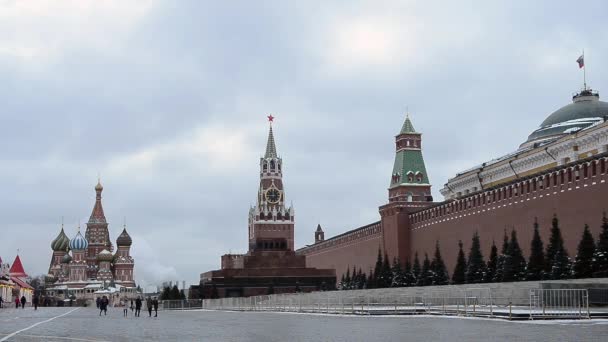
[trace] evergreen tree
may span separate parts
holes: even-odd
[[[404,276],[402,268],[400,262],[398,258],[394,257],[393,262],[393,264],[391,268],[392,276],[392,282],[391,287],[400,287],[404,286]]]
[[[529,260],[526,271],[526,280],[541,280],[543,277],[545,259],[543,243],[539,231],[539,226],[537,221],[535,218],[534,227],[534,233],[533,238],[531,242],[531,250]]]
[[[497,261],[497,265],[495,275],[493,281],[494,282],[501,282],[503,281],[503,277],[504,265],[507,253],[507,251],[509,243],[508,237],[505,228],[503,239],[503,244],[501,248],[501,254],[498,256]]]
[[[599,235],[593,260],[592,264],[593,272],[593,277],[608,277],[608,219],[604,211],[602,222],[602,229]]]
[[[363,273],[361,268],[359,268],[359,270],[358,274],[360,283],[359,284],[359,289],[366,289],[367,287],[367,278],[365,273]]]
[[[466,283],[479,283],[483,282],[484,276],[486,271],[486,267],[481,250],[479,236],[477,232],[475,232],[472,238],[472,243],[468,258],[467,264],[466,279]]]
[[[171,298],[171,288],[167,286],[165,286],[162,291],[160,296],[161,300],[170,300]]]
[[[436,247],[434,256],[433,260],[431,264],[432,276],[432,285],[447,285],[449,280],[447,270],[444,262],[441,255],[440,250],[439,243],[440,242],[436,241]]]
[[[404,286],[413,286],[415,283],[415,278],[412,273],[412,267],[410,262],[408,258],[405,264],[404,271],[403,269],[404,279]]]
[[[592,262],[595,250],[595,242],[587,224],[585,224],[582,236],[578,246],[577,253],[573,266],[573,278],[588,278],[592,277]]]
[[[545,271],[550,279],[562,279],[560,278],[553,278],[554,274],[560,274],[561,271],[556,273],[553,269],[553,262],[559,259],[560,264],[558,269],[560,269],[564,266],[565,260],[560,258],[568,258],[568,254],[565,250],[563,240],[559,226],[559,222],[555,214],[552,220],[552,224],[551,233],[545,256]],[[558,251],[560,255],[559,258],[556,258]]]
[[[497,248],[495,242],[493,241],[491,249],[490,256],[488,260],[486,270],[487,268],[486,274],[484,280],[486,282],[493,282],[495,278],[497,269],[498,257]]]
[[[382,279],[383,287],[386,288],[391,286],[392,282],[392,272],[390,262],[387,254],[385,252],[384,256],[382,268]]]
[[[382,272],[383,261],[382,256],[381,250],[379,247],[378,251],[377,260],[375,264],[374,273],[373,271],[374,279],[373,284],[374,288],[380,288],[384,287],[381,282]]]
[[[503,282],[520,281],[525,279],[525,275],[526,263],[521,249],[518,243],[516,232],[515,230],[512,230],[511,235],[511,239],[509,242],[505,260],[503,266]]]
[[[375,288],[375,278],[373,270],[370,267],[370,272],[367,279],[366,284],[366,288],[369,289]]]
[[[346,290],[350,290],[351,288],[351,283],[350,268],[347,267],[347,270],[344,283],[344,287]]]
[[[465,256],[463,250],[463,244],[461,240],[458,244],[459,246],[459,252],[457,258],[456,264],[453,272],[452,279],[452,284],[465,284],[466,274],[466,263]]]
[[[418,280],[418,285],[421,286],[427,286],[432,284],[433,274],[433,273],[430,266],[430,261],[428,257],[428,254],[425,253],[425,259],[424,259],[419,279]]]
[[[339,289],[341,290],[345,290],[345,274],[342,274],[340,283],[339,284]]]
[[[419,283],[421,279],[421,268],[417,251],[415,252],[414,263],[412,269],[412,285],[415,286],[419,286]]]
[[[359,277],[361,275],[357,274],[356,266],[353,266],[352,276],[351,281],[351,289],[358,289],[359,287],[360,280]]]
[[[552,267],[550,275],[550,279],[557,279],[555,280],[563,279],[567,279],[571,277],[571,265],[570,260],[564,250],[558,250],[552,262]]]
[[[181,290],[180,291],[180,298],[178,298],[183,300],[187,298],[186,297],[183,289]]]
[[[172,300],[176,300],[180,299],[180,293],[177,285],[174,285],[172,289],[171,288],[170,298],[168,298]]]

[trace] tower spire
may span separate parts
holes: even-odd
[[[96,201],[91,215],[89,221],[89,223],[105,223],[106,221],[105,215],[103,209],[101,201],[101,194],[103,190],[103,187],[100,182],[100,179],[98,179],[98,183],[95,187],[96,195]]]
[[[414,128],[412,123],[410,119],[409,112],[410,111],[406,110],[406,118],[402,127],[400,134],[406,134],[417,133]]]
[[[266,149],[265,156],[265,158],[277,158],[277,155],[275,142],[272,127],[272,123],[274,119],[275,118],[271,115],[268,116],[269,126],[269,131]]]

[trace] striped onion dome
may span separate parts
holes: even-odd
[[[52,241],[51,246],[52,250],[55,251],[64,251],[68,248],[70,240],[69,239],[65,233],[63,227],[62,228],[58,236]]]
[[[71,240],[70,241],[69,246],[71,250],[83,250],[87,248],[88,247],[88,243],[87,239],[83,237],[80,231],[79,231],[75,237]]]
[[[112,253],[105,249],[104,248],[97,256],[97,260],[100,261],[105,261],[112,262],[114,257]]]

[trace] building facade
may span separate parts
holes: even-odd
[[[283,180],[283,159],[278,156],[272,126],[272,116],[269,116],[270,125],[265,154],[260,158],[259,169],[260,182],[256,197],[256,204],[249,209],[248,228],[248,252],[244,254],[229,254],[221,256],[221,269],[201,274],[199,290],[204,298],[262,295],[272,293],[282,293],[302,291],[306,292],[334,288],[336,279],[334,269],[319,269],[306,266],[305,256],[296,254],[294,248],[295,212],[293,206],[287,206],[285,191]]]
[[[395,140],[396,151],[394,167],[390,176],[387,203],[379,207],[379,220],[328,239],[319,238],[319,227],[315,232],[315,243],[297,250],[298,254],[306,256],[307,267],[335,268],[339,277],[354,266],[367,270],[373,269],[379,249],[388,254],[389,258],[397,257],[402,263],[413,259],[414,253],[433,255],[436,243],[440,243],[441,251],[449,271],[453,270],[458,252],[458,241],[463,240],[465,250],[470,248],[471,238],[475,232],[479,233],[484,255],[488,256],[492,241],[500,242],[506,230],[516,229],[524,253],[528,255],[535,219],[539,222],[541,235],[546,245],[554,215],[558,216],[565,245],[570,255],[574,255],[585,224],[589,225],[595,237],[599,232],[603,213],[608,209],[607,165],[608,161],[608,103],[600,101],[598,93],[586,88],[573,97],[572,102],[551,114],[542,123],[515,152],[461,172],[447,182],[440,191],[445,201],[434,202],[430,192],[431,186],[422,154],[422,135],[415,130],[408,116]]]
[[[130,254],[132,240],[126,229],[126,224],[116,241],[117,250],[114,254],[114,247],[110,239],[110,235],[101,200],[103,187],[99,181],[95,188],[96,200],[83,237],[79,226],[76,234],[71,240],[65,233],[63,225],[58,235],[51,243],[52,254],[48,274],[45,279],[46,291],[47,296],[63,299],[73,298],[92,301],[97,297],[96,293],[111,293],[116,296],[131,298],[136,296],[136,287],[133,279],[134,261]]]

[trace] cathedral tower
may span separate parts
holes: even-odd
[[[99,180],[96,186],[95,185],[96,197],[94,207],[87,225],[85,236],[89,243],[87,253],[88,277],[92,279],[96,279],[98,270],[97,255],[104,250],[112,251],[113,247],[109,236],[108,225],[101,202],[103,187]]]
[[[127,287],[134,287],[133,275],[134,261],[130,254],[130,249],[132,244],[132,240],[126,229],[126,224],[125,224],[122,232],[116,240],[117,251],[114,257],[114,276],[115,282]]]
[[[294,251],[294,208],[286,206],[286,201],[282,178],[282,160],[277,154],[272,125],[273,117],[268,115],[270,125],[265,155],[260,158],[260,180],[256,203],[254,207],[250,208],[249,217],[249,252],[260,250],[285,250]]]
[[[383,249],[388,255],[390,259],[397,256],[403,265],[410,256],[410,226],[408,214],[411,210],[416,210],[432,204],[431,187],[422,154],[422,134],[415,130],[408,114],[399,134],[395,138],[395,145],[396,151],[394,165],[388,190],[388,204],[379,207],[383,232]]]
[[[77,282],[84,283],[88,279],[87,274],[87,261],[85,256],[89,244],[86,238],[82,236],[80,231],[80,227],[79,225],[78,232],[74,238],[70,240],[69,247],[73,255],[71,261],[69,261],[69,281],[73,282]]]

